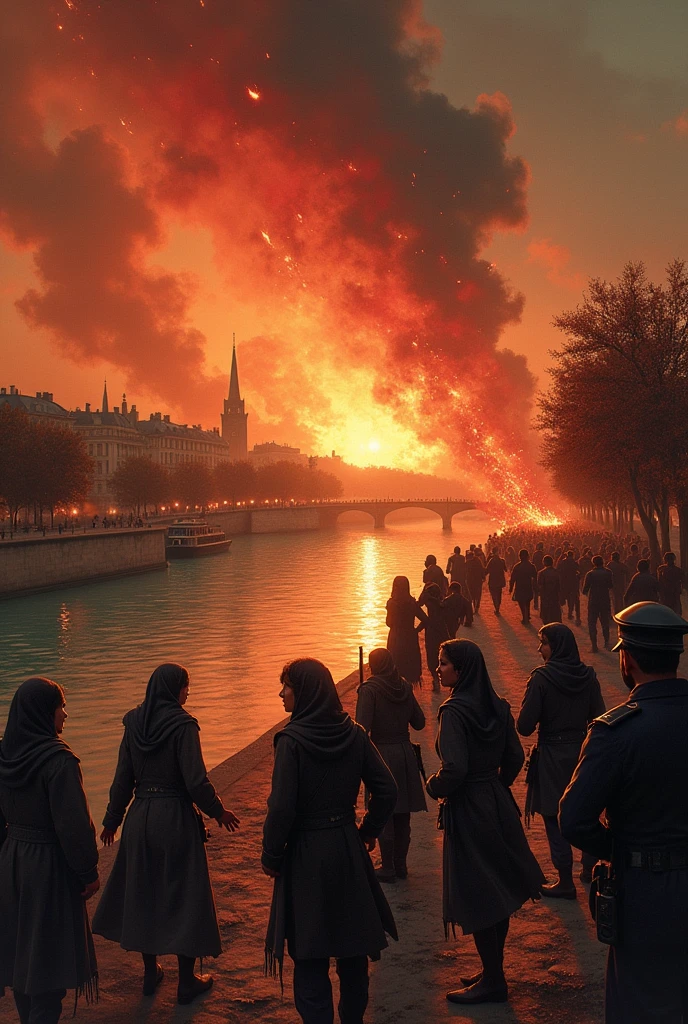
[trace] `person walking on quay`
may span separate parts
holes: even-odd
[[[430,584],[436,584],[440,590],[440,596],[443,598],[446,594],[448,586],[448,580],[437,563],[435,555],[428,555],[425,560],[425,567],[422,579],[424,586]]]
[[[440,647],[440,683],[452,692],[438,711],[439,729],[435,748],[442,764],[438,772],[427,780],[427,794],[442,801],[440,812],[444,830],[443,853],[443,913],[445,933],[459,925],[465,934],[472,934],[483,967],[476,977],[461,979],[463,987],[446,994],[449,1001],[460,1004],[507,1001],[508,989],[503,969],[504,948],[511,914],[529,899],[538,899],[544,876],[530,849],[521,825],[519,812],[509,788],[522,768],[524,756],[508,703],[495,693],[480,648],[470,640],[448,640]]]
[[[659,602],[660,598],[659,584],[656,575],[650,571],[650,562],[646,559],[640,559],[637,563],[637,571],[632,578],[624,596],[624,608],[636,603],[647,601]]]
[[[375,873],[380,881],[391,882],[408,877],[407,858],[411,837],[411,813],[427,810],[417,757],[410,740],[409,727],[417,731],[425,729],[425,716],[414,695],[412,687],[399,673],[388,650],[379,647],[369,653],[370,677],[359,687],[355,717],[357,722],[366,730],[394,777],[397,787],[397,801],[392,816],[378,838],[382,865]]]
[[[177,954],[179,971],[177,1001],[186,1005],[213,985],[211,974],[194,974],[195,958],[220,955],[221,945],[205,849],[205,825],[194,805],[232,833],[239,825],[238,817],[225,808],[207,776],[201,750],[198,723],[183,707],[189,695],[189,675],[181,665],[170,663],[159,666],[150,677],[143,703],[124,715],[124,733],[101,836],[104,845],[111,845],[126,813],[119,850],[93,920],[93,931],[143,956],[143,995],[152,996],[165,974],[156,957],[161,954]]]
[[[428,618],[421,606],[411,594],[409,579],[404,576],[396,576],[393,581],[391,595],[386,606],[386,624],[389,628],[387,647],[401,675],[413,686],[421,681],[422,667],[418,634],[427,624]],[[420,623],[416,627],[416,619]]]
[[[498,548],[494,547],[491,552],[491,556],[486,566],[485,572],[488,583],[488,587],[493,604],[495,614],[500,616],[500,610],[503,591],[506,585],[506,563],[499,555]]]
[[[670,608],[678,614],[682,614],[681,600],[684,578],[683,570],[676,565],[676,555],[672,552],[665,552],[663,563],[658,566],[657,573],[660,602]]]
[[[510,573],[516,563],[516,556],[515,551],[512,545],[508,545],[505,552],[505,560],[508,572],[509,571]]]
[[[628,568],[625,563],[621,561],[620,551],[614,551],[611,555],[610,560],[605,567],[612,573],[613,581],[613,592],[614,612],[617,613],[625,607],[624,600],[624,595],[628,586],[629,576]]]
[[[558,882],[541,886],[543,895],[554,898],[576,899],[576,891],[573,875],[573,854],[570,846],[561,835],[558,823],[559,802],[573,775],[589,723],[606,710],[595,670],[582,663],[574,634],[568,626],[558,623],[542,626],[539,632],[539,651],[545,664],[535,669],[528,680],[516,726],[522,736],[531,736],[538,727],[537,746],[531,751],[526,802],[526,823],[532,814],[538,813],[543,817],[552,863],[558,875]],[[595,859],[584,853],[581,881],[590,882]]]
[[[532,559],[533,563],[538,574],[542,570],[545,552],[544,551],[544,542],[537,542]],[[538,611],[539,595],[536,587],[534,594],[533,604],[534,610]]]
[[[580,604],[580,570],[573,550],[569,549],[560,559],[557,565],[561,583],[561,594],[562,604],[566,602],[569,621],[575,619],[576,625],[581,625]]]
[[[465,625],[470,628],[473,623],[473,609],[472,602],[463,595],[461,584],[453,581],[449,586],[447,597],[441,602],[450,639],[456,637],[460,626]]]
[[[625,561],[626,566],[628,570],[629,580],[639,571],[638,563],[641,557],[639,550],[639,545],[636,543],[632,543],[630,547],[628,556]]]
[[[522,624],[526,625],[530,624],[530,605],[534,595],[534,590],[537,584],[537,573],[533,564],[530,559],[527,549],[520,549],[519,554],[519,560],[512,568],[509,585],[509,592],[513,593],[521,611],[522,617]]]
[[[289,663],[282,671],[280,695],[291,721],[274,737],[275,761],[263,835],[262,870],[275,880],[266,944],[266,970],[281,977],[285,942],[294,964],[293,986],[296,1008],[305,1024],[333,1022],[334,1012],[329,972],[330,958],[335,958],[340,982],[339,1016],[344,1024],[361,1024],[368,1001],[368,958],[380,960],[380,951],[388,945],[385,933],[397,939],[394,920],[373,868],[369,853],[394,811],[398,792],[393,776],[363,728],[355,724],[343,710],[330,670],[317,660],[304,658]],[[357,829],[355,810],[361,780],[368,790],[368,810]]]
[[[609,649],[609,640],[611,613],[610,592],[613,588],[614,579],[611,570],[604,568],[602,555],[594,555],[593,560],[593,568],[586,574],[583,589],[583,594],[588,596],[588,628],[593,653],[598,653],[597,638],[597,622],[599,618],[603,636],[605,648]]]
[[[540,615],[544,624],[557,622],[561,622],[561,584],[559,572],[553,566],[553,559],[551,555],[545,555],[543,559],[543,567],[537,575],[537,590],[540,600]]]
[[[592,571],[593,565],[592,549],[588,547],[584,550],[579,562],[579,572],[581,581],[585,581],[588,572]]]
[[[466,585],[466,572],[465,570],[466,558],[461,552],[460,546],[456,546],[452,554],[448,559],[446,571],[450,578],[450,582],[459,582],[464,589]]]
[[[610,1024],[680,1024],[685,1021],[688,980],[688,763],[686,739],[688,732],[688,680],[676,677],[688,623],[662,604],[645,602],[623,609],[614,619],[618,626],[621,676],[630,691],[628,701],[597,719],[589,730],[576,770],[560,804],[560,828],[565,839],[595,857],[610,862],[619,906],[618,931],[607,953],[605,1021]]]
[[[14,694],[0,748],[0,992],[11,986],[21,1024],[58,1024],[67,989],[76,989],[76,998],[84,992],[89,1002],[97,988],[97,965],[85,903],[99,889],[97,844],[77,758],[61,737],[67,715],[64,692],[58,684],[41,676],[27,679]]]
[[[419,602],[426,608],[427,618],[424,628],[426,659],[427,667],[432,676],[433,690],[439,691],[440,687],[437,669],[439,658],[439,649],[442,642],[451,638],[439,587],[435,584],[427,584],[419,597]]]
[[[473,606],[474,614],[478,614],[480,607],[482,595],[483,584],[485,577],[485,568],[477,554],[469,552],[466,558],[466,575],[468,590]]]

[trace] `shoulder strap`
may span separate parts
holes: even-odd
[[[623,704],[611,709],[602,715],[593,720],[594,723],[600,723],[612,727],[640,712],[641,709],[638,703],[633,702]]]

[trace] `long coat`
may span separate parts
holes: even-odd
[[[534,588],[537,582],[537,571],[531,561],[518,561],[511,571],[509,591],[514,591],[516,601],[522,603],[526,603],[532,600],[534,595]]]
[[[415,623],[417,618],[422,626],[427,622],[427,617],[423,609],[414,598],[410,597],[404,602],[389,600],[387,604],[386,624],[390,628],[386,646],[391,654],[400,674],[411,683],[416,683],[421,679],[422,667],[419,641]]]
[[[509,789],[524,764],[524,755],[510,712],[502,728],[491,743],[484,743],[468,728],[458,722],[457,716],[442,715],[435,747],[442,763],[439,771],[428,780],[427,791],[434,798],[444,798],[443,892],[443,912],[445,927],[458,924],[466,934],[487,928],[503,920],[539,893],[544,876],[529,847],[520,822],[519,811]]]
[[[549,565],[539,572],[537,578],[537,588],[540,600],[540,615],[544,624],[555,622],[561,622],[561,584],[559,572]]]
[[[406,698],[402,701],[389,700],[380,688],[373,684],[365,683],[359,688],[355,719],[368,733],[394,777],[398,792],[394,813],[401,814],[426,810],[427,808],[417,760],[410,739],[409,726],[418,731],[425,728],[425,716],[408,683]]]
[[[177,728],[166,743],[144,758],[130,743],[127,728],[121,743],[117,768],[103,825],[114,830],[119,827],[134,792],[135,797],[126,814],[119,849],[93,921],[94,931],[130,950],[148,953],[185,955],[191,957],[218,956],[221,945],[205,849],[194,804],[210,817],[219,817],[223,806],[207,776],[196,727]]]
[[[30,996],[62,989],[85,989],[97,975],[96,959],[85,904],[80,894],[85,886],[97,878],[98,855],[95,832],[88,808],[78,761],[74,758],[55,757],[44,763],[27,786],[17,789],[0,785],[0,993],[6,985]]]
[[[573,775],[589,723],[604,712],[605,706],[598,679],[593,674],[589,686],[577,693],[565,694],[550,682],[539,667],[530,675],[516,725],[518,732],[524,736],[530,736],[539,724],[537,768],[533,785],[532,810],[545,816],[556,816],[561,798]]]
[[[361,827],[366,835],[378,836],[393,811],[396,800],[396,787],[393,777],[364,730],[357,726],[357,738],[340,759],[319,761],[291,736],[285,735],[277,742],[268,811],[264,826],[262,863],[281,874],[275,881],[268,934],[268,948],[279,949],[285,936],[292,959],[343,958],[366,955],[376,960],[387,945],[385,933],[397,938],[394,921],[355,821],[355,806],[362,779],[371,795],[368,810]]]

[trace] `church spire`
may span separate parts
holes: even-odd
[[[236,355],[235,335],[233,332],[233,344],[232,359],[228,399],[230,403],[239,403],[241,400],[239,386],[238,371]]]
[[[107,389],[107,382],[105,379],[104,384],[104,388],[102,402],[102,406],[101,410],[104,414],[109,412],[108,398]]]

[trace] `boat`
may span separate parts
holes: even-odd
[[[179,520],[168,527],[165,546],[167,558],[188,558],[209,555],[227,551],[232,542],[219,527],[210,526],[204,520]]]

